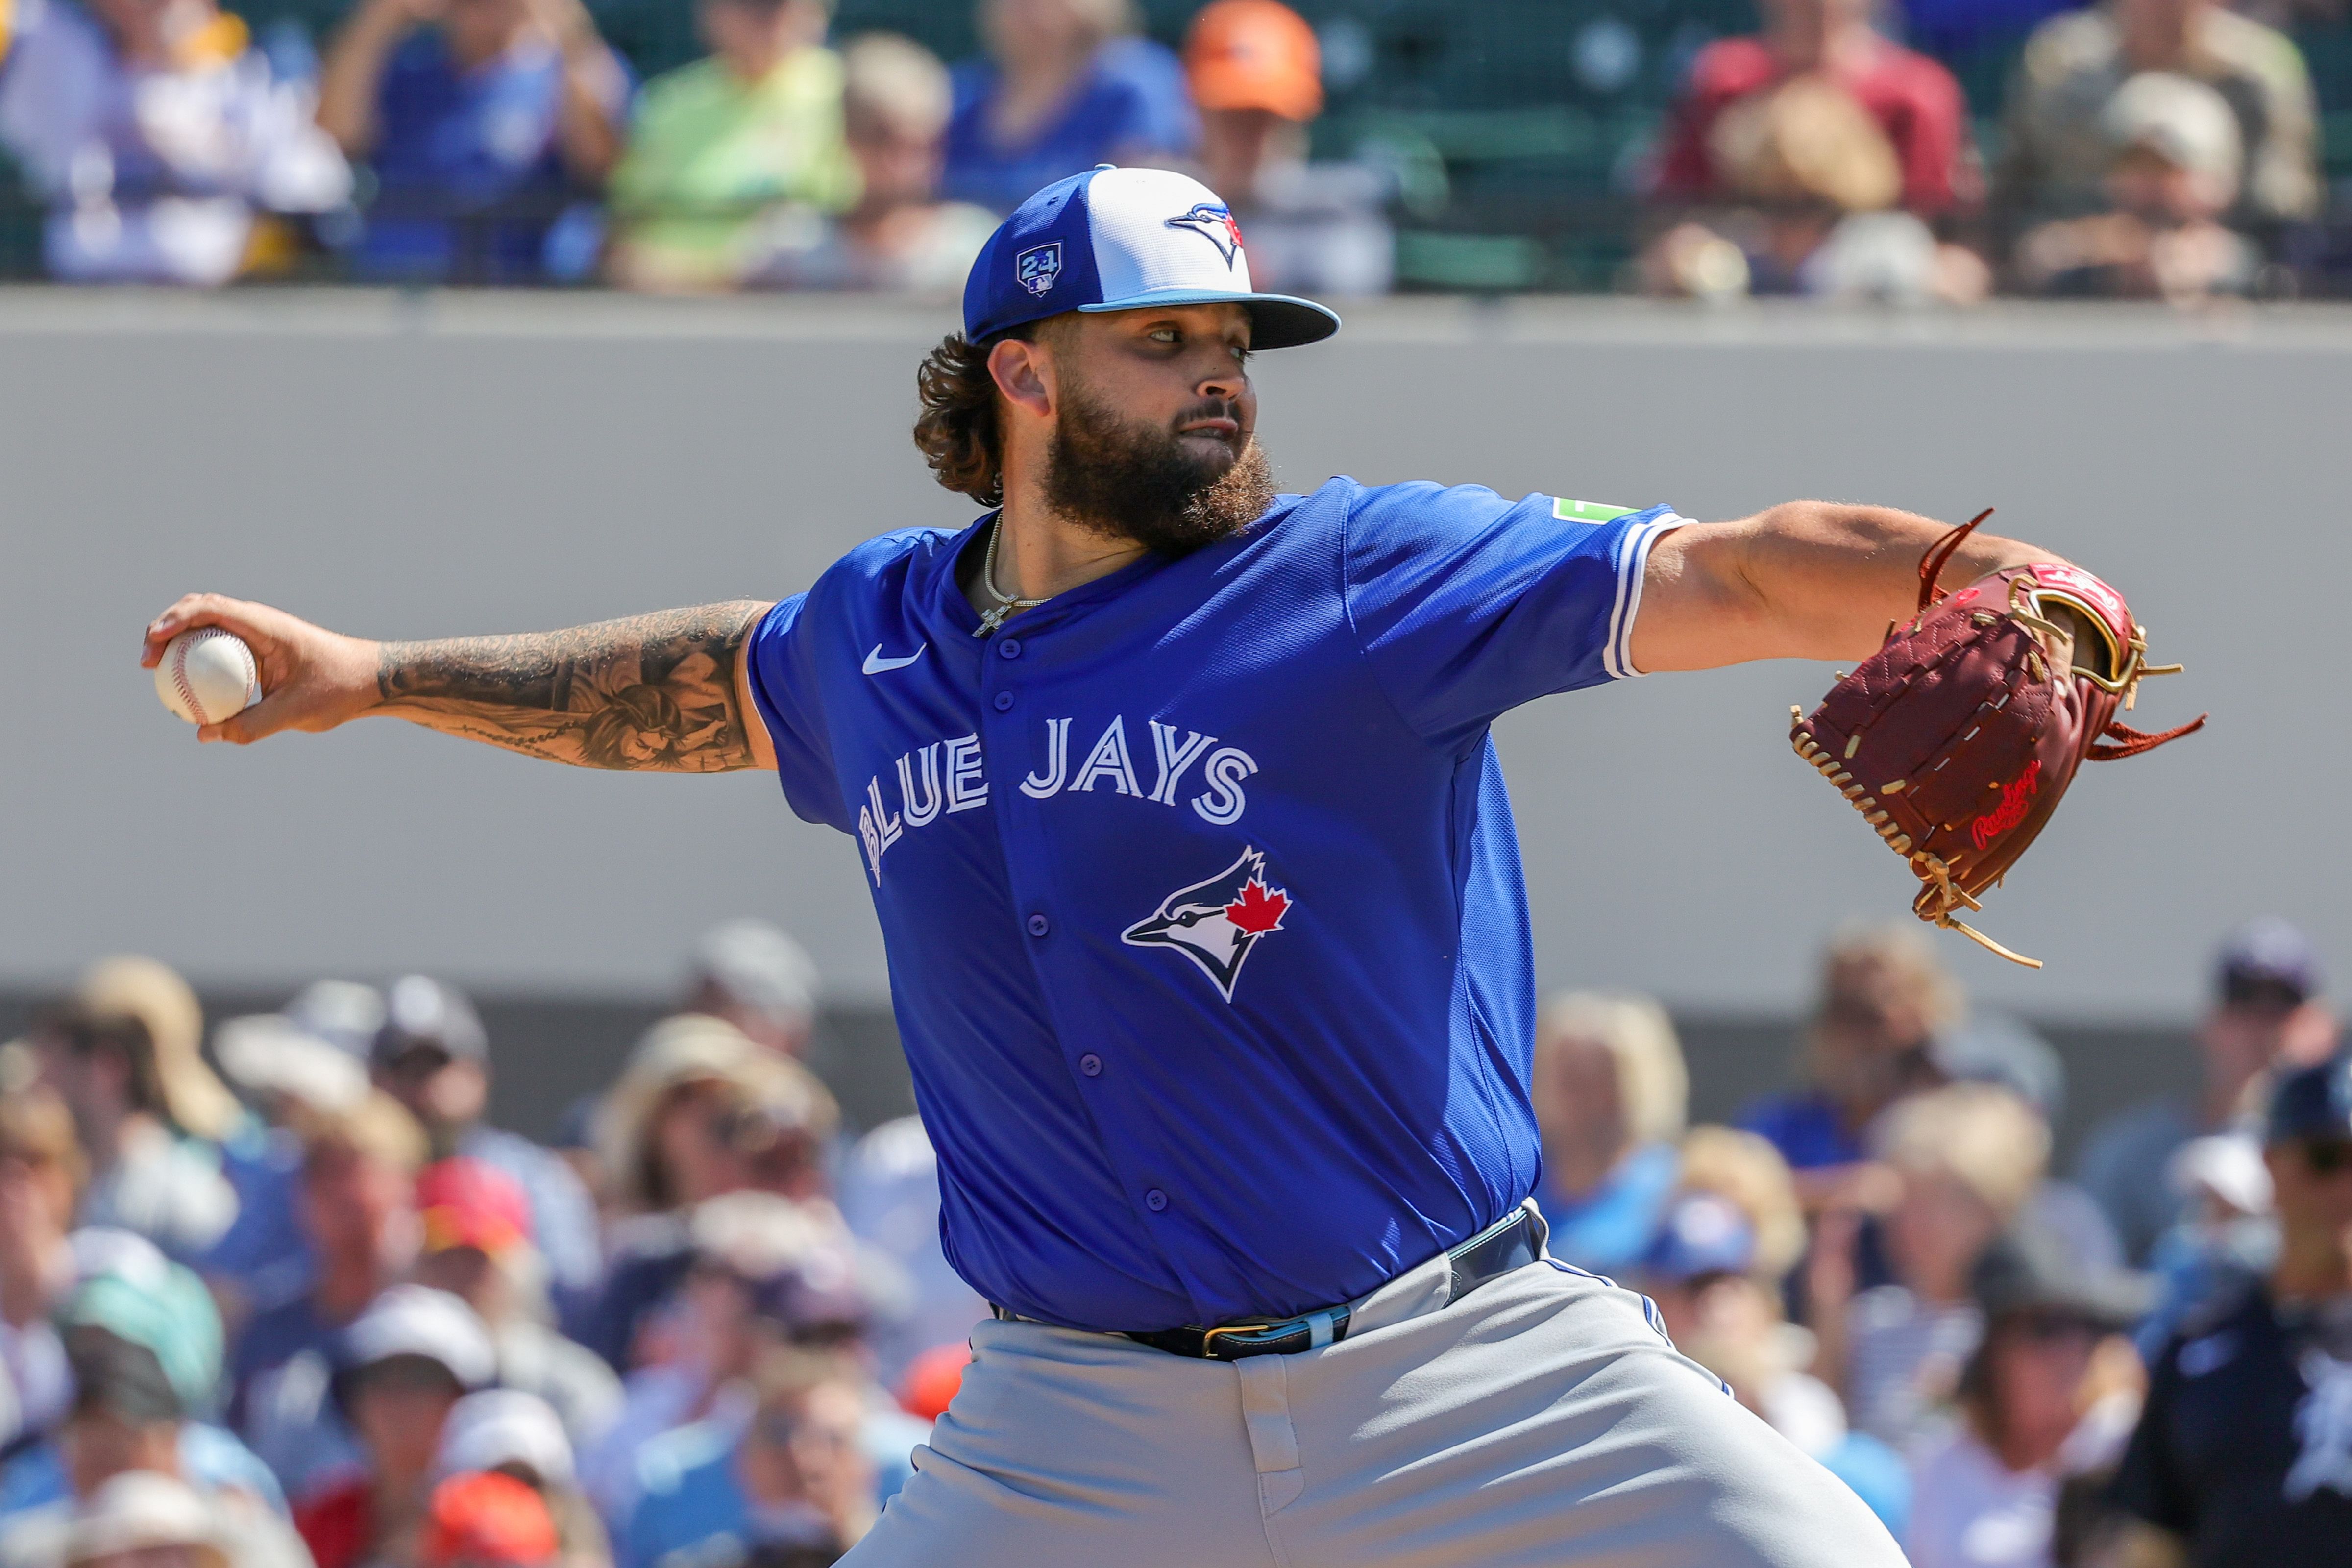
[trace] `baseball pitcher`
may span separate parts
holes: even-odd
[[[976,1359],[905,1489],[847,1561],[862,1568],[1115,1563],[1150,1568],[1391,1568],[1585,1563],[1654,1568],[1881,1568],[1902,1555],[1864,1506],[1675,1351],[1640,1296],[1547,1258],[1530,1096],[1531,952],[1517,845],[1490,726],[1514,706],[1608,681],[1776,658],[1863,660],[1915,609],[1920,561],[1944,526],[1888,508],[1793,501],[1733,522],[1418,482],[1276,494],[1259,446],[1250,356],[1328,338],[1340,321],[1319,304],[1252,290],[1243,237],[1219,197],[1177,173],[1103,167],[1042,190],[999,228],[970,274],[962,326],[923,362],[916,442],[941,483],[990,509],[961,532],[913,528],[871,539],[792,598],[709,605],[545,634],[382,644],[329,632],[278,609],[205,594],[176,602],[146,629],[147,660],[187,627],[225,626],[257,650],[265,700],[201,735],[238,743],[378,714],[577,766],[686,772],[772,769],[793,812],[852,837],[887,941],[898,1021],[940,1164],[945,1254],[996,1310],[973,1336]],[[1953,542],[1951,581],[2054,562],[2045,551],[1979,532]]]

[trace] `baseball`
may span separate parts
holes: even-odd
[[[221,721],[261,700],[257,660],[248,646],[234,634],[215,626],[183,632],[168,643],[154,673],[157,691],[165,707],[184,721],[196,725]]]

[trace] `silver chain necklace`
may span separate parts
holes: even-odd
[[[1001,512],[991,527],[991,533],[984,555],[982,582],[987,593],[997,604],[983,614],[974,635],[982,638],[990,636],[1011,616],[1020,611],[1038,606],[1046,601],[1042,598],[1014,598],[1003,593],[994,582],[998,543],[1002,534],[1003,520]]]

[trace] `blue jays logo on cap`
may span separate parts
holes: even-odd
[[[1041,298],[1051,289],[1062,268],[1063,247],[1059,241],[1023,250],[1015,258],[1015,275],[1020,285],[1034,296]]]
[[[1194,204],[1187,213],[1166,220],[1166,226],[1197,233],[1215,246],[1230,268],[1235,257],[1243,248],[1242,234],[1228,207],[1222,204],[1203,202]]]
[[[982,343],[1016,327],[1069,310],[1097,312],[1192,305],[1234,304],[1248,310],[1254,349],[1295,346],[1328,337],[1340,324],[1335,312],[1312,301],[1255,290],[1240,231],[1226,203],[1198,181],[1171,170],[1102,167],[1049,184],[1021,205],[992,235],[971,270],[964,295],[965,337]]]

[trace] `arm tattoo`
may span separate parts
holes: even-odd
[[[747,601],[679,609],[547,633],[382,644],[378,679],[382,710],[447,733],[574,765],[625,770],[705,773],[750,768],[753,761],[745,726],[757,720],[739,710],[735,679],[744,643],[765,605]]]

